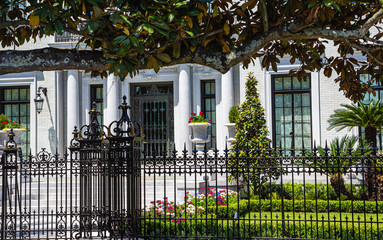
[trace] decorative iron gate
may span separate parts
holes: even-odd
[[[166,84],[154,84],[150,85],[133,85],[131,94],[132,98],[132,105],[134,109],[132,113],[132,117],[142,124],[142,127],[145,138],[143,145],[143,150],[151,153],[153,151],[169,151],[173,149],[174,145],[174,120],[173,113],[174,115],[173,90],[172,85]]]
[[[73,131],[74,135],[70,148],[70,154],[61,158],[57,155],[48,154],[44,149],[34,157],[30,155],[27,160],[22,158],[18,151],[11,132],[7,148],[3,151],[0,168],[1,190],[1,239],[41,239],[46,238],[67,239],[99,237],[104,238],[129,238],[138,234],[139,228],[137,220],[140,212],[140,173],[139,152],[141,148],[142,133],[140,125],[136,122],[130,120],[127,112],[129,107],[124,96],[124,101],[119,107],[123,113],[120,120],[112,122],[108,127],[100,125],[97,120],[98,112],[95,105],[91,111],[91,123]]]

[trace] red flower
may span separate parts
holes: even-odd
[[[200,112],[199,115],[203,115],[203,112]]]
[[[212,119],[210,119],[209,121],[211,124],[212,120]]]
[[[12,123],[12,120],[8,121]]]
[[[1,123],[5,124],[7,122],[4,121]]]
[[[188,123],[191,123],[191,120],[189,120]]]
[[[14,123],[17,123],[17,121],[14,121]]]
[[[19,124],[16,125],[19,126]]]

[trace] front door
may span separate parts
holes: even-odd
[[[141,124],[145,135],[143,147],[144,152],[145,150],[150,156],[153,151],[157,151],[157,154],[162,151],[169,151],[173,149],[174,143],[174,128],[173,105],[174,107],[173,98],[173,88],[172,83],[162,84],[158,84],[144,85],[143,84],[137,85],[132,85],[131,99],[132,107],[132,118]]]

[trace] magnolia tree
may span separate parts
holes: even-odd
[[[99,75],[105,76],[107,71],[113,72],[123,80],[128,74],[133,76],[139,69],[152,68],[157,71],[163,66],[185,63],[195,63],[207,66],[224,73],[237,64],[242,63],[246,68],[256,57],[261,57],[263,67],[272,68],[275,72],[280,58],[288,55],[291,63],[298,61],[302,64],[293,71],[300,79],[309,71],[322,70],[329,78],[334,71],[338,74],[335,80],[346,96],[354,100],[360,99],[365,92],[374,90],[359,80],[358,73],[369,73],[377,80],[381,79],[380,72],[383,68],[382,39],[382,29],[379,25],[382,21],[383,14],[382,1],[376,0],[353,1],[333,0],[250,0],[244,1],[222,0],[94,0],[21,0],[17,1],[1,0],[0,13],[0,41],[2,46],[12,49],[25,43],[46,36],[67,32],[81,36],[79,43],[86,43],[87,49],[66,49],[48,48],[23,51],[13,50],[4,50],[0,52],[0,74],[13,73],[24,71],[38,71],[72,69],[79,69],[91,71],[93,76]],[[325,56],[328,46],[337,50],[338,56]],[[364,55],[364,60],[354,58],[355,53]]]

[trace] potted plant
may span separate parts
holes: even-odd
[[[8,119],[7,115],[3,114],[0,114],[0,146],[5,146],[7,141],[9,140],[9,136],[8,136],[12,128],[14,133],[15,134],[14,139],[18,146],[21,146],[23,143],[21,139],[21,137],[22,133],[27,130],[21,125],[23,124],[16,122],[18,121],[13,121]]]
[[[236,134],[236,130],[235,123],[237,118],[238,120],[239,112],[239,107],[237,106],[233,106],[230,108],[229,115],[229,122],[231,122],[224,125],[225,126],[226,126],[228,130],[227,142],[231,143],[235,140],[236,140],[235,136]]]
[[[197,150],[203,150],[204,146],[205,143],[210,141],[211,137],[211,136],[207,134],[207,130],[210,125],[211,127],[211,124],[212,120],[208,118],[210,117],[205,117],[201,111],[197,117],[196,113],[192,112],[188,124],[192,129],[192,135],[189,136],[189,139],[194,143],[196,143],[196,146]]]

